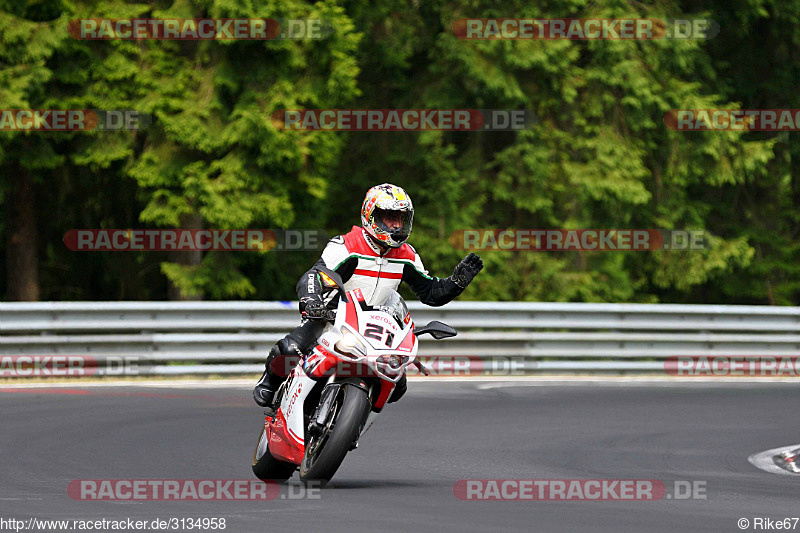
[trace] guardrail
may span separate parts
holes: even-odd
[[[645,304],[602,304],[506,302],[454,302],[442,308],[427,307],[418,302],[408,302],[414,322],[421,325],[436,318],[459,329],[459,336],[441,342],[424,337],[419,348],[421,357],[476,356],[487,358],[516,357],[525,371],[618,371],[663,370],[666,356],[757,355],[787,356],[800,354],[800,307]],[[271,346],[299,322],[296,302],[46,302],[38,303],[0,303],[0,356],[47,355],[91,356],[102,366],[106,360],[136,359],[142,372],[159,374],[226,373],[257,373]]]

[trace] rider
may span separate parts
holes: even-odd
[[[268,355],[264,372],[254,390],[254,400],[261,406],[270,405],[278,388],[286,377],[285,357],[290,355],[300,357],[308,353],[325,327],[328,311],[336,307],[335,295],[330,295],[327,301],[323,296],[318,267],[326,267],[337,272],[342,278],[345,291],[361,288],[367,304],[372,305],[383,300],[388,292],[397,288],[402,280],[406,282],[422,302],[431,306],[441,306],[451,301],[461,293],[483,267],[480,257],[473,253],[468,254],[455,268],[452,276],[442,279],[429,276],[414,248],[405,242],[411,233],[414,211],[411,199],[401,187],[385,183],[369,189],[363,202],[361,212],[362,227],[354,226],[348,233],[335,237],[329,241],[317,263],[301,277],[296,287],[300,302],[300,310],[303,317],[302,323],[275,345]],[[389,402],[397,401],[406,391],[405,376],[398,384]]]

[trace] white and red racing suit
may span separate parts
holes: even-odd
[[[369,306],[384,300],[390,290],[397,290],[401,282],[407,283],[422,303],[432,306],[440,306],[449,302],[463,292],[462,288],[449,278],[442,279],[429,276],[416,250],[408,243],[396,248],[381,249],[361,227],[353,226],[350,232],[333,238],[327,244],[319,261],[299,281],[296,288],[301,301],[308,297],[321,293],[321,283],[317,267],[322,266],[335,271],[341,276],[346,291],[360,288]]]

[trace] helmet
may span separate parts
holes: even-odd
[[[380,244],[393,248],[400,247],[408,238],[412,229],[414,211],[411,199],[402,188],[388,183],[384,183],[373,187],[368,190],[362,205],[361,214],[362,225],[369,235]],[[399,229],[392,230],[384,222],[384,216],[392,213],[399,214],[402,225]]]

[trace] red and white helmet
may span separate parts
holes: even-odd
[[[393,248],[400,247],[408,238],[411,233],[414,211],[411,199],[402,188],[388,183],[384,183],[373,187],[368,190],[362,205],[361,216],[362,225],[371,237],[381,244]],[[390,228],[384,221],[388,214],[389,217],[399,218],[402,224],[400,228]]]

